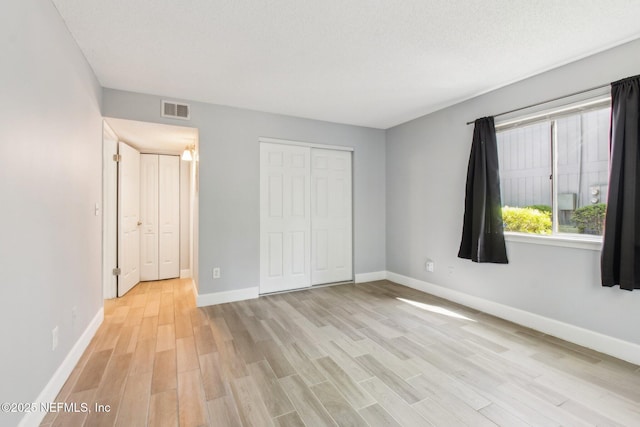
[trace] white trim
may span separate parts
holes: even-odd
[[[274,143],[278,144],[300,146],[314,148],[325,149],[329,149],[343,151],[354,151],[354,147],[342,146],[331,145],[325,144],[304,142],[300,141],[296,141],[280,139],[268,137],[259,137],[258,139],[259,143]]]
[[[567,96],[560,99],[556,99],[545,103],[532,106],[523,110],[518,110],[505,116],[514,116],[510,119],[501,118],[497,120],[495,126],[496,131],[501,131],[513,128],[519,126],[523,126],[544,121],[551,121],[563,116],[577,114],[588,111],[610,107],[611,96],[610,91],[610,85],[593,89],[589,91]],[[522,111],[535,110],[535,112],[526,114]],[[569,101],[573,97],[579,97],[579,100]],[[548,105],[553,103],[553,107]],[[543,109],[539,106],[545,106]]]
[[[195,280],[192,277],[191,279],[192,287],[192,292],[195,300],[197,303],[199,293],[198,290]]]
[[[82,334],[78,339],[54,374],[34,402],[35,403],[41,403],[54,402],[56,398],[94,336],[102,323],[104,318],[104,308],[101,307]],[[35,411],[26,413],[23,417],[18,425],[19,427],[38,426],[46,415],[46,412]]]
[[[181,279],[186,278],[191,278],[191,270],[189,269],[181,269],[180,272],[180,276],[179,276]]]
[[[378,271],[374,272],[355,274],[355,283],[362,283],[375,281],[384,280],[387,278],[387,271]]]
[[[196,305],[200,307],[244,300],[259,298],[259,287],[251,287],[242,289],[204,294],[196,296]]]
[[[388,280],[473,308],[562,339],[636,364],[640,364],[640,345],[609,336],[590,330],[556,320],[478,297],[430,283],[391,272],[387,272]]]
[[[600,251],[602,247],[602,236],[592,236],[576,235],[575,237],[570,235],[540,235],[512,232],[504,232],[505,241],[510,242],[526,243],[533,244],[583,249],[596,251]]]
[[[118,136],[105,119],[103,119],[102,162],[102,188],[103,194],[101,202],[102,228],[102,277],[103,299],[111,299],[117,297],[117,278],[113,276],[112,269],[117,267],[117,250],[116,246],[117,238],[117,164],[113,160],[113,155],[118,153]],[[104,136],[111,136],[113,143],[109,144]]]
[[[107,132],[114,140],[118,141],[119,139],[118,135],[117,135],[113,129],[103,117],[103,130]]]

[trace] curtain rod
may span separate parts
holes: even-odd
[[[523,110],[551,102],[559,100],[573,96],[600,89],[610,86],[610,84],[606,84],[579,91],[566,95],[550,99],[529,105],[511,110],[497,114],[493,116],[494,118]],[[475,120],[466,123],[467,125],[474,124]]]

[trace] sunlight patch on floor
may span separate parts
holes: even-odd
[[[472,319],[442,307],[432,305],[419,302],[397,297],[396,299],[400,301],[404,302],[421,309],[435,313],[455,318],[460,319],[476,322],[476,321]]]

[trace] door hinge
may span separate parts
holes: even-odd
[[[113,161],[118,162],[120,162],[122,159],[122,155],[120,154],[114,154],[113,157]]]
[[[121,275],[121,269],[119,268],[115,268],[112,270],[112,274],[115,276],[117,276]]]

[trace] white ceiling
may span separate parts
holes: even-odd
[[[193,128],[160,124],[143,122],[113,118],[106,118],[105,120],[117,135],[121,141],[125,142],[144,153],[173,154],[181,154],[185,149],[187,145],[196,145],[198,140],[198,130]]]
[[[452,104],[636,38],[640,37],[640,0],[228,0],[53,0],[101,83],[105,87],[378,128],[387,128]]]

